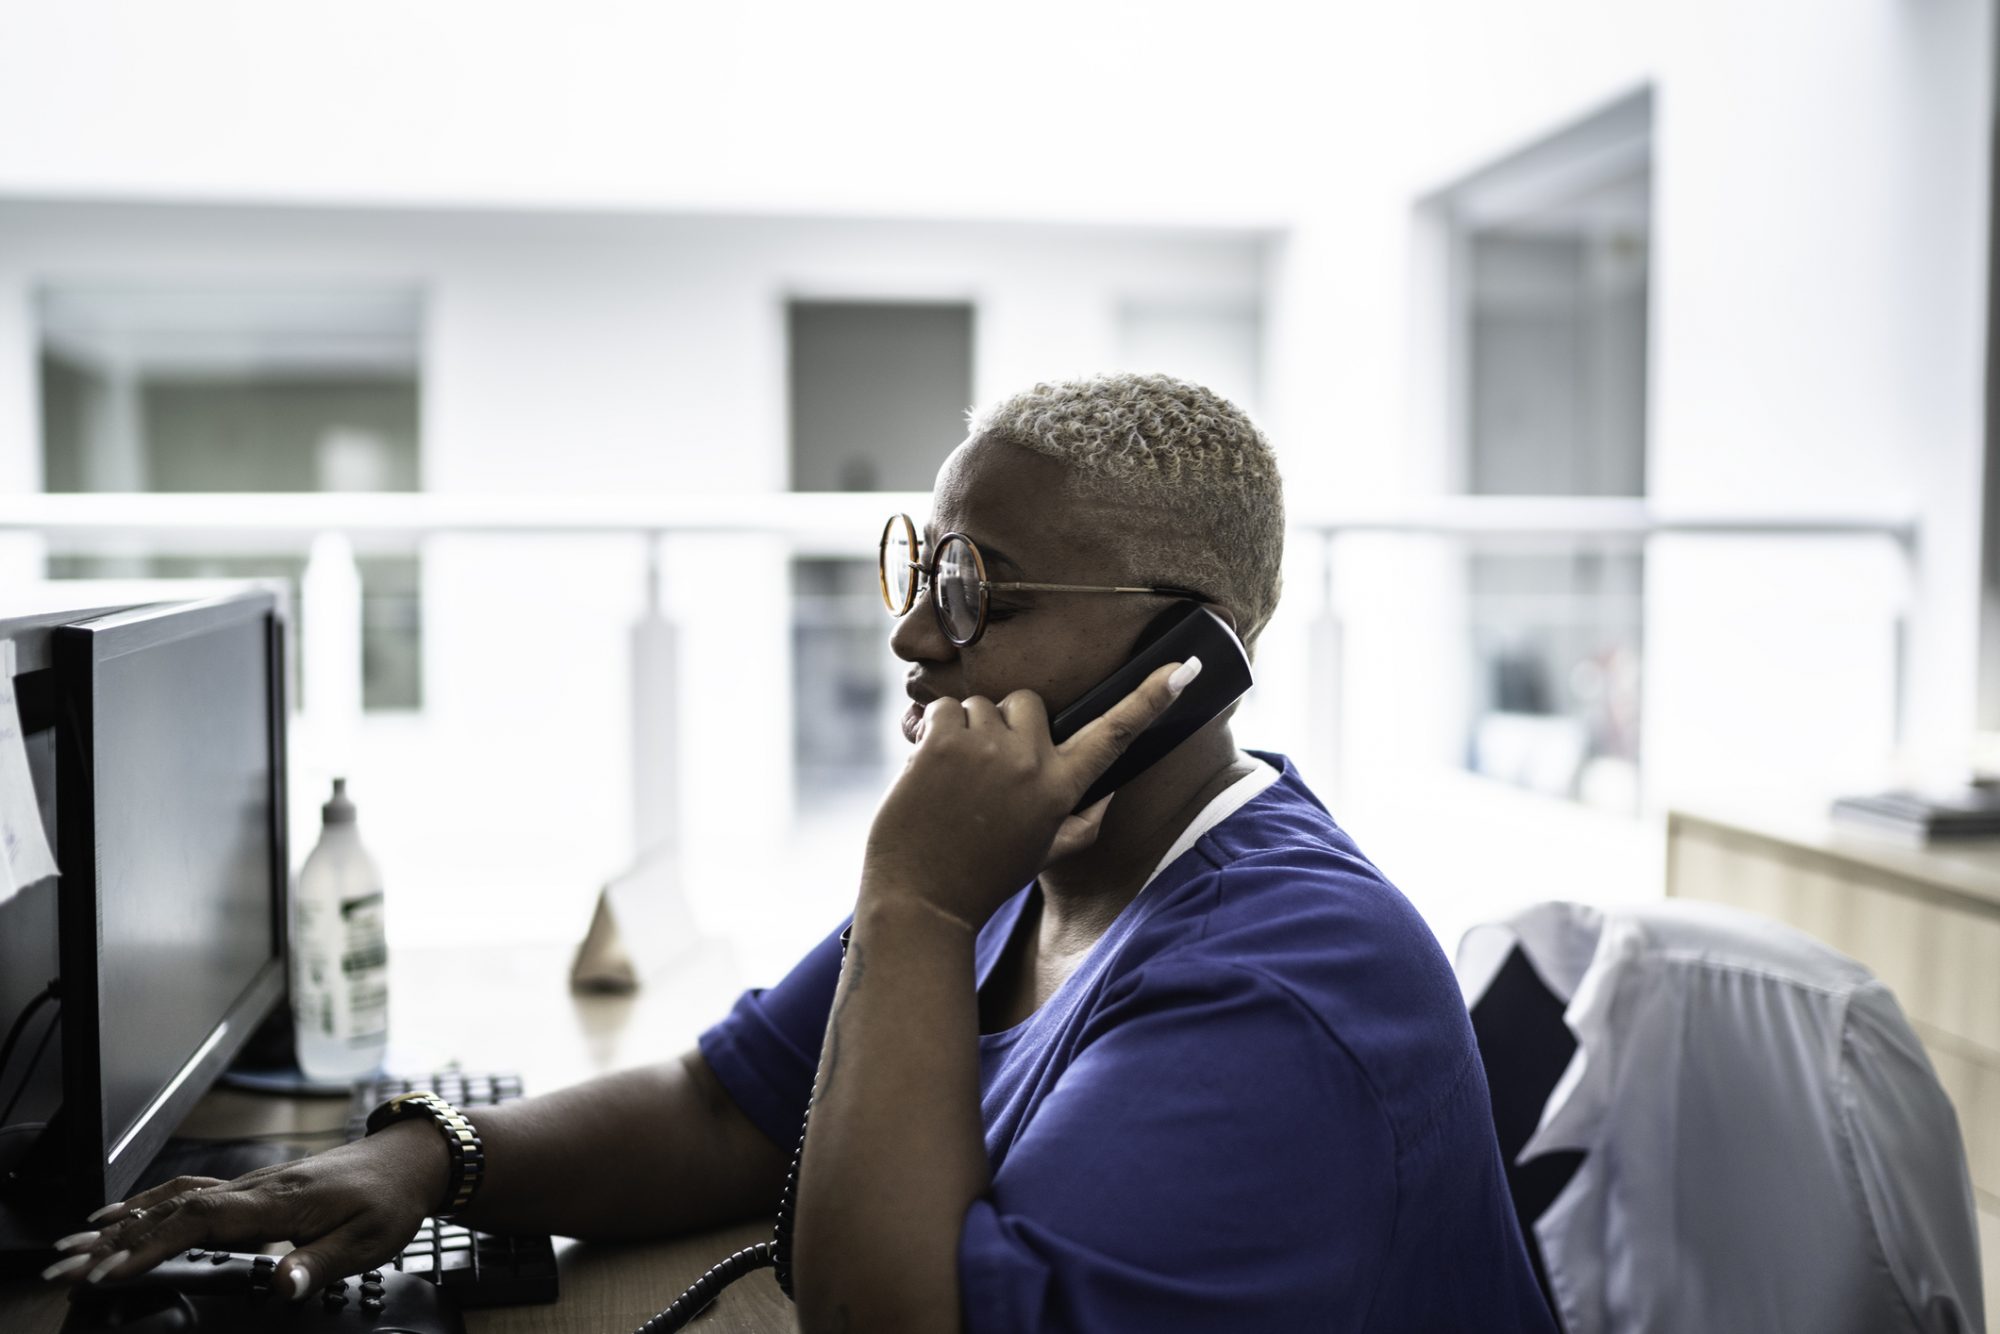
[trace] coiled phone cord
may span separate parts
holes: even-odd
[[[713,1302],[724,1289],[743,1276],[767,1267],[774,1269],[777,1282],[787,1299],[793,1299],[792,1250],[794,1216],[798,1181],[814,1094],[809,1093],[802,1119],[798,1143],[793,1154],[780,1201],[772,1240],[738,1251],[709,1269],[667,1308],[638,1327],[634,1334],[671,1334],[682,1329]],[[840,941],[843,963],[853,928],[851,924],[841,933]]]

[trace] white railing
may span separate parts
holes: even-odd
[[[198,552],[213,555],[310,553],[302,618],[314,627],[303,668],[305,693],[324,732],[359,725],[361,629],[355,549],[404,548],[441,535],[632,535],[644,540],[649,601],[631,637],[635,680],[634,719],[642,741],[634,746],[635,842],[641,849],[673,835],[643,814],[673,809],[672,738],[678,734],[672,703],[674,632],[661,607],[663,538],[682,535],[760,535],[783,539],[794,556],[866,558],[885,515],[898,509],[920,515],[929,507],[926,493],[778,493],[660,496],[491,496],[400,494],[37,494],[0,497],[0,534],[31,534],[50,554]],[[1295,545],[1318,544],[1322,574],[1307,641],[1310,680],[1340,680],[1344,637],[1333,577],[1339,539],[1365,533],[1486,540],[1638,545],[1664,535],[1881,538],[1899,549],[1913,576],[1919,555],[1918,525],[1905,514],[1676,511],[1640,499],[1444,497],[1392,506],[1338,510],[1294,506],[1291,523]],[[1331,788],[1337,786],[1342,723],[1336,691],[1315,691],[1309,709],[1307,742]],[[1905,635],[1900,610],[1892,633]]]
[[[0,496],[0,531],[35,532],[60,541],[195,539],[205,552],[248,542],[258,550],[304,550],[304,540],[322,532],[413,538],[445,533],[527,534],[650,533],[775,534],[851,553],[866,544],[886,516],[898,509],[917,515],[929,507],[927,492],[870,492],[601,496],[485,496],[420,493],[175,494],[41,494]],[[1663,534],[1762,536],[1881,536],[1914,548],[1918,525],[1908,514],[1855,512],[1781,513],[1752,510],[1678,510],[1634,498],[1442,497],[1390,505],[1344,508],[1291,507],[1291,527],[1303,533],[1334,535],[1375,532],[1459,536],[1540,536],[1571,539],[1642,538]]]

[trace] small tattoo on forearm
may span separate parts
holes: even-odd
[[[845,963],[846,975],[837,996],[828,1021],[826,1049],[819,1075],[817,1096],[823,1096],[830,1087],[839,1061],[841,1042],[840,1021],[853,994],[862,983],[866,970],[864,950],[859,942],[850,941]]]

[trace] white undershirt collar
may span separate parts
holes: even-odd
[[[1148,877],[1147,885],[1210,831],[1278,780],[1280,771],[1256,756],[1251,756],[1256,762],[1253,772],[1236,781],[1211,800],[1184,829]]]

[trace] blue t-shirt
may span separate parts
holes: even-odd
[[[1457,982],[1429,930],[1408,901],[1362,856],[1282,756],[1263,756],[1282,776],[1155,876],[1042,1008],[1016,1027],[980,1037],[983,1116],[993,1181],[965,1218],[959,1251],[966,1334],[1032,1331],[1535,1331],[1555,1330],[1524,1251],[1503,1174],[1482,1067]],[[795,1145],[840,967],[837,930],[775,987],[749,992],[699,1042],[709,1065],[750,1119],[784,1149]],[[982,985],[1010,938],[1032,886],[1009,900],[979,934],[974,957]]]

